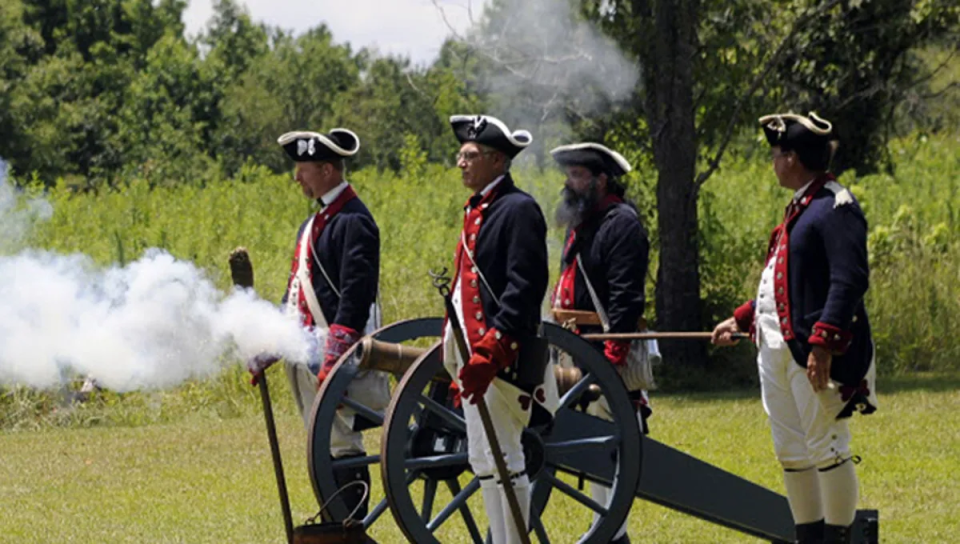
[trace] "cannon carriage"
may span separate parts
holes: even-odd
[[[637,497],[774,543],[793,542],[793,522],[786,498],[641,434],[635,410],[621,378],[598,350],[578,335],[554,324],[544,324],[542,333],[555,353],[565,352],[576,366],[554,368],[560,396],[559,407],[550,423],[526,428],[523,437],[527,472],[533,485],[529,530],[541,544],[552,542],[607,543],[626,518]],[[351,519],[352,513],[338,492],[334,469],[379,465],[383,494],[371,496],[370,507],[362,522],[369,531],[389,509],[399,528],[412,543],[438,542],[446,524],[457,517],[472,543],[487,542],[478,522],[483,513],[470,507],[470,499],[480,487],[469,471],[465,422],[448,394],[450,379],[440,360],[439,342],[426,350],[403,343],[440,336],[444,320],[438,317],[399,321],[374,332],[346,351],[318,390],[308,426],[307,459],[310,481],[325,518],[336,523]],[[338,409],[353,410],[355,423],[366,429],[380,429],[380,453],[330,461],[331,431]],[[387,409],[381,412],[347,396],[352,379],[365,371],[387,372],[398,378]],[[260,383],[288,536],[292,540],[290,513],[265,379]],[[854,544],[878,542],[877,511],[862,510],[857,512],[853,540]],[[232,253],[230,263],[235,285],[253,287],[253,271],[245,249]],[[609,503],[600,505],[582,490],[584,480],[609,486]],[[563,501],[580,508],[592,521],[571,532],[569,508],[551,507]],[[607,417],[596,417],[587,407],[605,401]],[[445,505],[436,503],[441,486],[448,490],[451,498]]]
[[[636,497],[772,542],[793,542],[793,523],[786,498],[640,434],[634,407],[620,377],[597,349],[574,333],[552,324],[544,324],[543,334],[552,348],[569,354],[577,367],[556,369],[561,401],[552,423],[526,429],[523,441],[533,488],[529,531],[538,542],[609,542],[627,516]],[[427,349],[402,344],[414,340],[440,336],[441,318],[425,318],[398,322],[373,333],[344,355],[319,390],[308,431],[308,466],[315,495],[321,504],[329,502],[327,510],[331,520],[345,520],[349,514],[347,504],[335,497],[334,468],[367,465],[379,470],[383,493],[372,496],[364,525],[371,529],[388,510],[409,541],[418,543],[441,542],[445,531],[469,536],[469,542],[484,543],[482,502],[469,500],[479,491],[479,481],[472,475],[467,458],[465,423],[448,396],[449,378],[440,361],[439,344]],[[338,408],[350,408],[365,427],[379,427],[381,453],[330,461],[330,428]],[[357,373],[372,370],[389,372],[398,378],[388,408],[381,412],[358,403],[345,394],[350,381]],[[598,504],[582,489],[585,480],[611,486],[609,504]],[[875,511],[860,511],[854,542],[872,542],[865,527],[875,524]],[[596,417],[586,407],[602,399],[609,407],[610,419]],[[572,518],[583,524],[570,534]]]

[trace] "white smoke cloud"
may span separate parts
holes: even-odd
[[[494,93],[497,111],[506,120],[527,125],[531,129],[548,122],[561,122],[566,118],[581,118],[605,111],[631,96],[639,80],[639,68],[635,60],[628,59],[613,40],[579,15],[576,2],[565,0],[505,0],[498,3],[468,34],[466,41],[479,56],[491,63],[493,72],[485,82]]]
[[[123,267],[98,268],[86,255],[66,255],[29,249],[13,255],[0,255],[0,384],[17,384],[40,388],[52,388],[77,375],[93,376],[102,386],[119,391],[171,387],[188,379],[212,376],[237,357],[247,360],[261,353],[272,353],[290,360],[306,361],[311,349],[311,339],[294,318],[283,315],[278,308],[259,298],[250,290],[238,290],[226,295],[218,290],[204,272],[188,261],[178,260],[161,250],[148,250],[142,258]],[[27,203],[13,187],[0,180],[0,225],[23,237],[37,217],[35,209],[44,209],[41,202]]]
[[[0,253],[8,253],[17,249],[21,246],[32,225],[39,221],[47,220],[52,217],[53,209],[49,203],[41,199],[26,199],[11,185],[6,182],[9,165],[0,157]]]

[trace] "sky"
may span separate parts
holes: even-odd
[[[365,47],[374,47],[384,54],[397,54],[410,57],[414,63],[427,64],[435,59],[444,40],[451,32],[432,0],[237,0],[247,7],[254,20],[301,33],[324,22],[332,32],[336,43],[349,42],[355,50]],[[469,26],[468,6],[472,9],[474,20],[478,20],[483,7],[489,0],[437,0],[450,24],[460,33]],[[189,34],[195,34],[203,28],[212,15],[213,0],[190,0],[183,17]]]

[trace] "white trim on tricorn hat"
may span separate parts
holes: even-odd
[[[330,160],[351,157],[359,151],[360,143],[358,136],[353,132],[344,128],[334,128],[327,134],[309,131],[296,131],[288,132],[280,136],[277,141],[294,161],[301,162]]]
[[[591,142],[584,142],[559,146],[549,152],[559,164],[564,165],[570,164],[587,166],[593,162],[598,162],[609,175],[621,176],[631,171],[632,167],[622,155],[600,144]]]
[[[460,144],[472,141],[492,148],[507,154],[511,159],[533,142],[533,138],[530,132],[526,130],[511,131],[504,122],[494,117],[486,115],[452,115],[449,121]]]
[[[792,113],[780,113],[761,116],[758,121],[763,129],[768,142],[771,146],[780,145],[784,138],[791,139],[797,138],[801,134],[797,133],[788,134],[791,125],[798,125],[802,127],[801,132],[805,129],[816,138],[826,138],[832,134],[833,124],[811,111],[807,117]]]
[[[832,131],[832,124],[828,121],[820,117],[814,112],[810,112],[808,117],[792,113],[784,113],[772,114],[764,116],[759,119],[759,123],[764,126],[768,126],[772,129],[780,131],[784,131],[786,127],[786,121],[791,120],[799,123],[815,134],[820,135],[829,135]]]

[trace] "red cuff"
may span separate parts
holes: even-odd
[[[343,354],[361,338],[360,334],[355,330],[351,328],[336,324],[331,325],[326,338],[324,350],[324,359],[323,368],[328,370],[333,367]]]
[[[488,331],[473,347],[473,354],[475,358],[494,363],[497,368],[501,370],[510,366],[516,361],[518,355],[519,345],[517,341],[510,336],[494,328]]]
[[[620,366],[626,364],[631,344],[631,340],[607,340],[604,344],[604,354],[609,361],[615,366]]]
[[[755,308],[753,300],[750,300],[735,309],[733,316],[740,331],[745,332],[750,331],[753,325]]]
[[[841,355],[845,353],[849,347],[853,338],[853,334],[849,331],[845,331],[836,326],[821,322],[814,323],[811,335],[808,340],[809,344],[822,346],[835,355]]]

